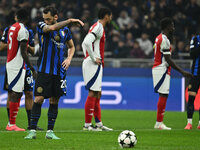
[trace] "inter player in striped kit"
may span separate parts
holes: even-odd
[[[190,55],[193,60],[192,67],[192,69],[191,70],[194,77],[191,78],[188,87],[188,93],[189,97],[187,107],[187,124],[185,128],[184,129],[188,130],[192,129],[192,119],[194,111],[194,101],[200,86],[200,35],[195,35],[197,36],[192,37],[190,44]],[[200,129],[200,109],[199,111],[199,122],[197,128],[198,129]]]
[[[102,75],[104,64],[104,52],[105,38],[105,34],[104,27],[111,22],[112,18],[112,13],[110,9],[106,8],[101,8],[98,13],[98,18],[99,20],[93,25],[91,27],[82,44],[83,51],[85,56],[82,66],[83,77],[84,79],[86,89],[89,90],[88,96],[85,105],[85,124],[83,128],[83,130],[99,131],[105,130],[109,131],[113,129],[104,126],[101,120],[101,110],[100,106],[101,90]],[[94,115],[95,120],[96,124],[96,127],[93,127],[91,123],[93,115]]]
[[[191,77],[193,75],[188,72],[186,72],[183,70],[172,61],[171,56],[171,48],[169,39],[172,38],[174,30],[174,25],[173,21],[169,18],[163,18],[160,23],[162,32],[156,37],[154,47],[154,62],[152,70],[154,88],[154,92],[159,93],[159,99],[157,105],[157,119],[156,123],[154,127],[155,129],[166,130],[171,130],[171,128],[167,127],[163,122],[164,114],[167,100],[169,92],[170,82],[170,77],[171,67],[180,72],[183,76],[187,77]]]
[[[24,85],[25,102],[25,106],[27,114],[28,122],[28,128],[26,129],[30,129],[30,119],[31,111],[33,103],[33,77],[30,69],[25,63],[26,69]],[[10,26],[5,28],[1,39],[0,46],[0,51],[5,50],[7,50],[8,44],[7,45],[8,39],[8,33]],[[28,47],[27,49],[29,53],[33,55],[34,53],[34,34],[32,30],[33,29],[29,29],[26,27],[29,33]],[[11,91],[8,90],[7,75],[7,74],[5,71],[4,90],[8,91],[7,108],[8,116],[8,120],[10,116],[10,111],[9,106]],[[44,130],[41,128],[37,127],[37,130]],[[6,128],[6,130],[9,126],[9,121]],[[15,20],[17,19],[15,15]]]
[[[66,71],[69,66],[75,51],[74,43],[73,42],[71,33],[69,29],[66,25],[70,23],[78,24],[83,26],[84,24],[83,22],[77,19],[69,19],[61,22],[57,22],[58,17],[58,13],[55,7],[47,6],[43,11],[43,16],[44,22],[39,22],[37,26],[37,30],[39,38],[39,42],[42,53],[39,57],[38,76],[35,83],[35,92],[34,90],[35,99],[32,110],[31,115],[31,129],[29,133],[24,139],[36,139],[36,131],[37,123],[40,117],[41,113],[41,107],[43,102],[45,98],[50,98],[49,102],[50,102],[48,113],[48,127],[46,135],[46,139],[61,139],[55,135],[53,131],[54,125],[57,117],[58,111],[58,101],[61,96],[66,94]],[[68,55],[66,59],[64,59],[65,47],[65,43],[68,48]]]
[[[27,53],[28,42],[29,38],[29,34],[27,30],[24,25],[28,20],[27,11],[24,9],[19,9],[16,13],[16,23],[12,25],[9,29],[8,34],[8,46],[7,60],[6,67],[8,83],[8,89],[10,92],[10,99],[9,106],[10,110],[9,119],[10,123],[9,124],[6,128],[6,130],[11,131],[25,131],[25,129],[20,128],[15,125],[17,115],[19,108],[19,102],[21,98],[24,87],[25,73],[26,69],[25,64],[26,63],[33,73],[34,77],[36,77],[36,73],[33,67],[30,63]]]

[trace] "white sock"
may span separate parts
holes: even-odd
[[[192,124],[192,120],[193,119],[189,118],[187,119],[188,123]]]
[[[85,127],[89,127],[91,124],[92,123],[85,123]]]
[[[99,122],[95,124],[97,125],[95,126],[99,127],[103,126],[103,123],[101,122]]]
[[[158,126],[163,122],[160,122],[156,121],[156,126]]]
[[[197,125],[200,125],[200,121],[199,119],[199,124]]]

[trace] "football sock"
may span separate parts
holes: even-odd
[[[58,104],[50,104],[48,112],[48,130],[53,130],[55,122],[57,117],[58,111]]]
[[[157,105],[157,122],[162,122],[163,121],[165,109],[166,105],[167,97],[161,97],[160,95]]]
[[[26,110],[27,114],[28,122],[28,127],[30,127],[30,123],[31,115],[31,110]]]
[[[85,123],[91,123],[93,115],[95,104],[95,99],[97,98],[88,96],[85,104]]]
[[[192,120],[193,119],[189,118],[187,119],[188,123],[192,124]]]
[[[187,108],[187,118],[192,118],[193,117],[194,109],[194,104],[195,96],[193,96],[189,95],[189,98]]]
[[[86,124],[83,126],[88,127],[93,124],[91,123],[85,123]]]
[[[99,127],[103,126],[103,123],[101,122],[99,122],[95,124],[97,125],[95,126]]]
[[[197,125],[200,125],[200,121],[199,119],[199,124]]]
[[[95,121],[96,123],[101,122],[101,110],[100,103],[100,99],[97,99],[96,97],[95,101],[94,114]]]
[[[9,103],[10,113],[9,122],[10,120],[10,125],[15,125],[16,123],[16,118],[18,113],[19,107],[19,106],[18,102],[14,102],[10,101]]]
[[[9,122],[10,114],[10,110],[11,109],[7,108],[8,120]]]
[[[31,112],[31,124],[30,122],[31,126],[31,130],[32,129],[36,130],[37,124],[41,114],[41,108],[42,104],[36,103],[34,102]]]

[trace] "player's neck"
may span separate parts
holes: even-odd
[[[106,25],[106,21],[105,21],[102,19],[99,20],[99,21],[103,26],[104,28]]]
[[[165,36],[169,37],[169,33],[165,31],[162,31],[162,34],[167,35]]]

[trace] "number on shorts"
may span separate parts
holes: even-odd
[[[61,84],[61,88],[66,88],[66,80],[60,80]]]

